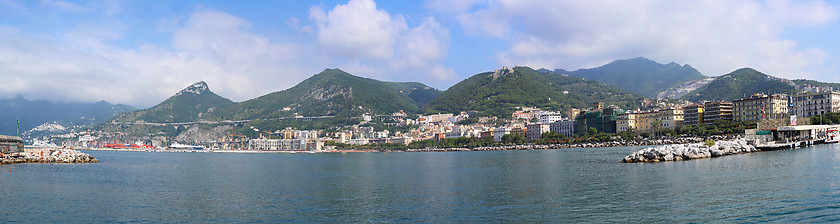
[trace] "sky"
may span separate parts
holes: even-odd
[[[600,66],[615,60],[642,57],[662,63],[689,64],[707,76],[719,76],[743,67],[751,67],[767,74],[790,79],[804,78],[827,82],[839,82],[840,46],[834,38],[840,36],[838,2],[769,0],[722,0],[718,1],[678,0],[595,1],[589,0],[475,0],[381,1],[365,0],[331,1],[256,0],[246,1],[199,1],[105,0],[83,1],[41,0],[0,0],[0,98],[24,97],[30,100],[42,99],[69,102],[93,102],[101,100],[141,107],[153,106],[194,82],[206,81],[213,92],[237,102],[289,88],[327,68],[338,68],[355,75],[384,81],[419,82],[443,90],[472,75],[506,66],[575,70]]]

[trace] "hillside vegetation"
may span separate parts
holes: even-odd
[[[228,99],[221,97],[210,91],[206,83],[202,81],[191,85],[159,104],[151,108],[121,114],[113,119],[120,122],[131,122],[142,121],[155,123],[176,122],[190,122],[205,118],[204,115],[217,109],[233,105],[233,102]]]
[[[493,116],[504,117],[509,117],[516,106],[531,106],[554,110],[564,110],[570,108],[585,108],[596,102],[603,102],[608,105],[612,104],[626,108],[637,108],[643,97],[599,82],[553,73],[539,73],[529,67],[516,67],[511,69],[502,69],[495,72],[488,72],[475,75],[451,87],[424,108],[427,113],[449,112],[454,113],[470,110],[477,110]]]
[[[720,100],[731,101],[758,93],[772,94],[776,93],[791,94],[796,93],[795,87],[790,83],[784,82],[779,78],[767,75],[751,68],[742,68],[728,74],[717,77],[711,82],[706,85],[688,93],[681,98],[687,100],[694,102]]]
[[[248,119],[263,119],[293,116],[297,115],[310,117],[315,116],[357,116],[363,113],[391,113],[400,111],[411,112],[418,112],[418,104],[408,95],[427,86],[417,83],[391,83],[355,76],[338,69],[327,69],[286,90],[275,92],[236,104],[230,107],[218,110],[212,114],[219,119],[231,119],[235,120]],[[425,100],[426,95],[418,94],[417,98]]]

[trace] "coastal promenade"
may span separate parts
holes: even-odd
[[[266,150],[190,150],[168,149],[124,149],[102,148],[84,148],[79,150],[110,151],[149,152],[202,152],[225,153],[330,153],[375,152],[444,152],[467,151],[494,151],[517,150],[542,150],[553,149],[576,148],[602,148],[615,147],[638,146],[681,144],[686,144],[702,142],[706,140],[721,140],[734,139],[739,138],[736,136],[713,136],[709,137],[687,137],[650,140],[616,141],[585,143],[568,143],[546,144],[524,144],[514,145],[492,146],[465,148],[461,147],[449,148],[430,148],[408,149],[388,149],[384,150],[364,149],[343,149],[316,151],[288,151]]]
[[[715,136],[706,138],[698,137],[689,137],[653,140],[614,141],[587,143],[569,143],[547,144],[529,144],[515,145],[493,146],[466,148],[429,148],[417,149],[395,150],[382,150],[388,152],[437,152],[460,151],[491,151],[514,150],[539,150],[552,149],[575,148],[601,148],[616,147],[637,146],[658,145],[681,144],[685,144],[702,142],[709,139],[718,140],[731,139],[738,138],[735,136]]]

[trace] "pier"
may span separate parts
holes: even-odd
[[[806,147],[816,144],[821,144],[825,142],[828,130],[837,129],[840,125],[802,125],[798,126],[782,126],[774,128],[762,130],[752,129],[745,130],[746,141],[757,148],[763,150],[769,150],[792,149]]]

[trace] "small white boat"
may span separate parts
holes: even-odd
[[[825,143],[836,143],[840,142],[840,130],[836,129],[829,129],[828,131],[827,129]]]

